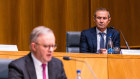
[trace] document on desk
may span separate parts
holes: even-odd
[[[140,50],[130,49],[131,50],[127,49],[121,49],[121,54],[126,55],[140,55]]]
[[[17,45],[4,45],[0,44],[0,51],[18,51]]]

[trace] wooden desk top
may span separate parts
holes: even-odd
[[[95,73],[98,79],[140,79],[140,74],[139,76],[140,70],[140,55],[129,55],[111,54],[97,54],[79,53],[74,53],[58,52],[54,52],[53,56],[57,57],[58,58],[63,61],[65,70],[67,75],[68,79],[74,79],[76,75],[76,70],[79,69],[82,71],[82,75],[81,73],[83,79],[94,79],[91,73],[85,64],[80,62],[74,61],[67,61],[63,60],[63,56],[68,56],[81,60],[85,61],[90,65],[92,69]],[[16,59],[24,56],[28,54],[30,52],[28,51],[0,51],[0,59]]]
[[[140,58],[140,55],[127,55],[113,54],[107,54],[109,55],[105,54],[98,54],[84,53],[73,53],[59,52],[55,52],[54,51],[53,56],[58,57],[68,56],[76,58]],[[31,51],[0,51],[0,58],[3,59],[3,58],[10,59],[15,59],[26,55]]]

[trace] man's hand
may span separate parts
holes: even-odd
[[[107,49],[100,49],[101,54],[107,54]]]

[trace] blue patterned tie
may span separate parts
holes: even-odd
[[[99,33],[101,37],[100,40],[100,49],[104,49],[105,48],[104,45],[104,34],[106,33]]]

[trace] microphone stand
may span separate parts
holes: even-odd
[[[92,69],[86,61],[79,60],[75,59],[72,58],[71,60],[82,62],[86,64],[92,74],[95,79],[97,79],[96,75],[95,74],[92,70]]]
[[[120,31],[124,41],[125,41],[125,43],[127,47],[127,49],[131,50],[130,49],[130,48],[126,40],[125,39],[123,34],[122,31]]]
[[[117,29],[121,34],[125,43],[127,47],[127,49],[131,50],[130,49],[130,48],[123,34],[121,30]],[[112,26],[110,26],[110,29],[114,29],[114,27]]]

